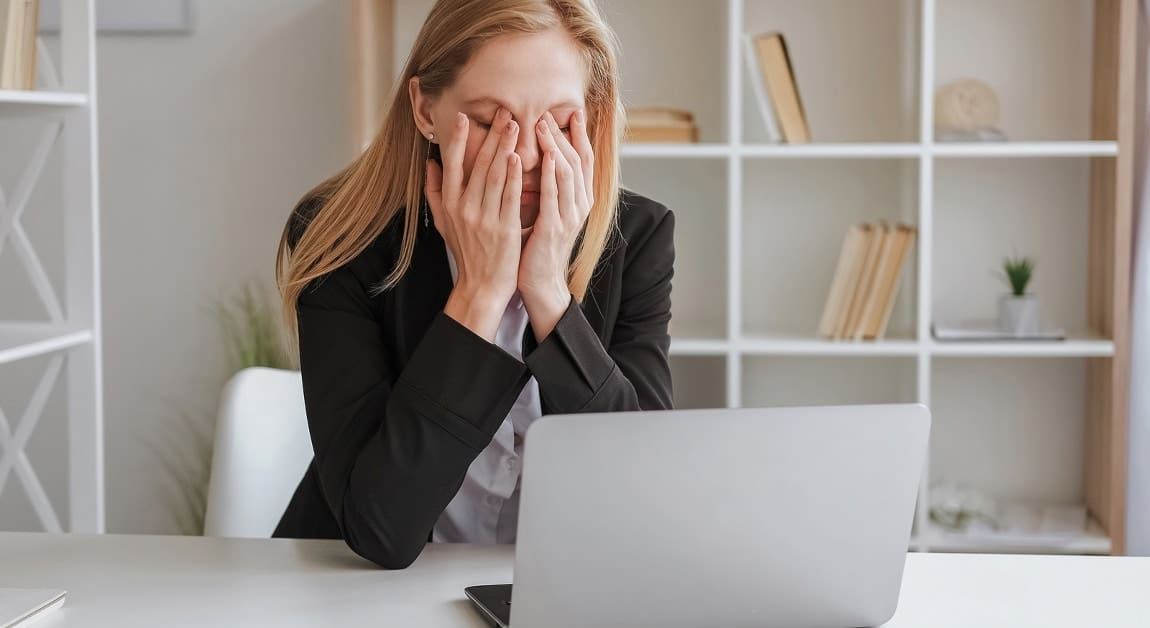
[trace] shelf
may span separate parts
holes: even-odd
[[[19,360],[63,350],[90,342],[93,336],[91,330],[48,323],[0,323],[0,364],[14,362]]]
[[[1109,554],[1112,549],[1111,541],[1105,532],[1092,518],[1080,535],[1061,535],[1006,533],[974,533],[952,532],[931,524],[926,533],[912,538],[912,547],[936,551],[994,553],[1005,552],[1021,552],[1051,554]]]
[[[834,341],[802,336],[765,336],[747,335],[733,341],[700,339],[672,339],[671,350],[672,355],[722,355],[730,351],[751,355],[868,356],[890,356],[911,357],[923,350],[940,357],[1111,357],[1114,353],[1113,341],[1088,336],[1071,337],[1063,341],[965,341],[943,342],[932,340],[923,344],[907,338],[895,338],[878,341]]]
[[[931,340],[928,345],[931,354],[946,357],[1109,357],[1114,355],[1114,342],[1100,338],[1095,335],[1086,334],[1071,337],[1061,341],[945,341]]]
[[[878,341],[834,341],[808,337],[766,336],[744,336],[736,341],[734,346],[743,353],[750,355],[799,355],[824,356],[916,356],[919,350],[919,344],[913,340],[896,338]]]
[[[978,157],[1108,157],[1117,156],[1118,146],[1116,142],[1108,141],[1073,141],[1071,142],[1002,142],[936,143],[930,146],[930,152],[937,157],[971,158]]]
[[[620,147],[620,157],[673,158],[721,158],[732,154],[732,149],[728,144],[708,143],[623,143]]]
[[[82,93],[22,90],[0,90],[0,117],[23,117],[40,114],[58,114],[67,108],[86,106],[89,101],[87,95]]]
[[[672,338],[670,349],[670,355],[699,356],[722,356],[729,352],[730,348],[730,344],[727,340],[713,339]]]
[[[718,158],[734,155],[750,158],[772,158],[781,159],[814,158],[837,159],[845,158],[882,159],[916,158],[928,154],[942,158],[1065,157],[1112,157],[1118,154],[1118,144],[1112,141],[1054,141],[1050,142],[962,142],[926,144],[920,143],[824,143],[794,144],[744,144],[732,145],[717,143],[686,144],[680,143],[638,143],[621,145],[621,157],[668,158]]]
[[[922,154],[922,145],[915,143],[811,143],[807,144],[748,144],[739,146],[738,151],[742,156],[751,158],[914,158]]]

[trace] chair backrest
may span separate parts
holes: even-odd
[[[205,516],[205,536],[269,538],[314,455],[306,419],[300,372],[265,368],[248,368],[234,375],[224,388],[215,434],[213,455]]]

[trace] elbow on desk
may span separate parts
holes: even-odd
[[[362,518],[346,517],[344,524],[344,541],[352,551],[382,568],[390,570],[399,570],[407,568],[418,558],[426,544],[427,535],[405,538],[401,535],[391,535],[383,533],[379,526],[366,522]]]
[[[404,570],[416,561],[426,543],[422,541],[416,545],[391,543],[378,539],[363,540],[349,534],[345,539],[348,546],[355,553],[384,569],[391,570]]]
[[[388,548],[380,546],[367,546],[360,544],[354,544],[349,541],[348,545],[357,554],[384,569],[391,570],[400,570],[405,569],[415,562],[422,550],[422,546],[416,550]]]

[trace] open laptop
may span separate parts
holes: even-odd
[[[536,421],[527,433],[514,574],[514,605],[510,585],[469,587],[466,594],[492,626],[537,627],[657,626],[665,628],[709,626],[851,627],[879,625],[893,616],[897,603],[930,426],[930,412],[920,404],[679,411],[548,416]]]

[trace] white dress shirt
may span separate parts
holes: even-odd
[[[532,377],[524,387],[514,405],[489,444],[470,465],[461,487],[433,528],[432,542],[491,544],[515,543],[519,501],[520,472],[523,452],[523,436],[531,423],[542,415],[538,382]],[[530,321],[518,291],[508,303],[496,334],[495,343],[517,359],[522,360],[522,339]],[[453,278],[457,279],[457,268],[453,256],[447,252]]]

